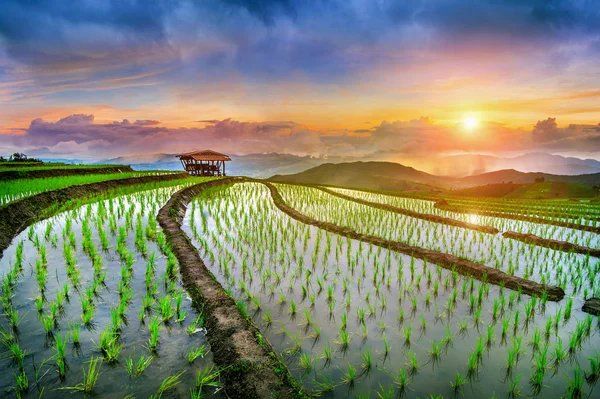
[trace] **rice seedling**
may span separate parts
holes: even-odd
[[[466,380],[464,376],[459,373],[456,373],[456,376],[454,382],[451,382],[450,385],[453,391],[456,393],[460,392],[465,384],[466,384]]]
[[[583,398],[584,394],[583,389],[584,379],[579,365],[577,365],[573,372],[573,376],[568,378],[567,383],[567,398]]]
[[[164,393],[174,388],[181,383],[180,377],[186,372],[184,370],[180,372],[170,376],[164,379],[161,383],[156,393],[156,394],[150,396],[150,398],[161,398]]]
[[[514,398],[521,396],[521,390],[520,381],[521,375],[519,374],[511,381],[509,385],[508,392],[509,397]]]
[[[411,376],[415,374],[419,371],[420,367],[415,353],[413,352],[408,352],[407,355],[408,361],[408,365]]]
[[[203,387],[213,387],[217,388],[222,386],[222,383],[218,380],[220,376],[221,371],[215,370],[214,365],[210,366],[202,369],[197,372],[195,382],[196,380],[196,388],[200,393]]]
[[[101,372],[100,370],[103,362],[101,358],[94,357],[89,360],[87,371],[83,367],[83,382],[80,383],[74,386],[63,388],[69,390],[83,392],[88,394],[94,392],[95,387],[98,381]]]
[[[352,386],[350,387],[354,386],[356,379],[356,369],[349,363],[348,362],[348,367],[342,379],[342,382],[347,385]]]
[[[306,353],[302,353],[299,358],[298,363],[299,367],[305,372],[308,372],[312,370],[314,366],[314,359],[311,357]]]
[[[125,367],[130,377],[134,378],[138,378],[152,362],[153,358],[151,356],[147,357],[143,355],[135,362],[131,357],[127,358],[125,363]]]
[[[188,351],[187,358],[188,363],[191,364],[199,357],[203,357],[207,354],[208,350],[203,344],[202,346],[194,348],[192,348]]]

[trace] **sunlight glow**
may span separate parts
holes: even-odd
[[[469,129],[471,129],[475,128],[478,124],[478,120],[472,117],[468,117],[463,120],[464,125]]]

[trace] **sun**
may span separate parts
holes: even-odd
[[[463,124],[464,124],[466,128],[471,129],[475,128],[478,124],[478,120],[472,117],[467,117],[463,120]]]

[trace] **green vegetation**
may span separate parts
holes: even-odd
[[[41,179],[26,179],[8,180],[0,182],[0,206],[25,197],[41,193],[47,191],[59,189],[76,185],[81,185],[106,181],[145,176],[151,176],[173,172],[151,171],[153,172],[131,172],[67,176],[53,177]]]

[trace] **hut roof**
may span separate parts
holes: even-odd
[[[193,159],[199,161],[231,161],[230,157],[226,155],[209,149],[199,150],[177,155],[175,155],[181,159]]]

